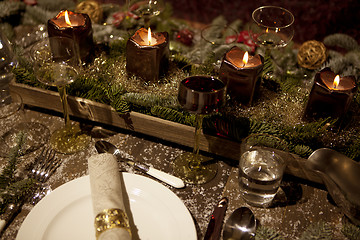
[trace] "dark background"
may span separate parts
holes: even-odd
[[[333,33],[345,33],[351,35],[359,42],[360,38],[360,0],[308,0],[304,1],[288,0],[267,1],[265,0],[256,1],[248,0],[233,0],[235,1],[226,0],[166,0],[172,4],[174,12],[174,16],[194,21],[205,23],[210,23],[212,19],[220,15],[226,16],[227,20],[232,21],[236,19],[240,19],[246,22],[250,21],[252,11],[258,7],[266,5],[271,5],[280,6],[285,8],[292,12],[295,18],[295,33],[294,40],[300,42],[308,40],[321,40],[326,36]]]
[[[295,18],[294,27],[295,25],[295,33],[294,40],[300,43],[309,40],[315,40],[322,41],[325,36],[335,33],[344,33],[353,37],[360,43],[360,0],[271,0],[273,1],[265,0],[161,0],[167,3],[171,3],[173,7],[173,16],[179,18],[202,23],[209,24],[216,16],[223,15],[230,22],[236,19],[240,19],[246,22],[250,22],[252,11],[261,6],[268,5],[280,6],[287,9],[292,12]],[[126,0],[98,0],[102,2],[114,2],[123,5]]]

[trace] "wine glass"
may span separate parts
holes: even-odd
[[[163,1],[161,0],[127,0],[128,11],[144,19],[144,24],[146,28],[150,26],[150,19],[155,16],[157,16],[164,10],[165,6]]]
[[[237,39],[237,32],[233,27],[222,24],[213,24],[205,27],[201,30],[201,39],[204,40],[199,43],[202,45],[200,48],[202,50],[201,55],[201,60],[206,63],[209,57],[213,57],[214,64],[219,68],[221,64],[222,59],[224,55],[233,45]]]
[[[218,111],[225,103],[226,99],[226,85],[219,79],[209,76],[191,76],[181,81],[178,93],[178,99],[181,106],[190,113],[196,114],[195,129],[195,141],[193,151],[192,153],[187,152],[182,154],[175,159],[175,166],[174,170],[175,174],[181,178],[186,182],[192,184],[202,184],[208,182],[215,177],[217,171],[217,167],[216,163],[211,163],[203,156],[199,154],[199,139],[202,128],[202,124],[204,116]]]
[[[15,113],[21,108],[22,104],[22,99],[17,93],[13,93],[13,96],[10,95],[9,87],[8,86],[13,77],[12,69],[17,66],[17,61],[11,45],[5,34],[0,30],[0,118],[5,118]]]
[[[273,6],[263,6],[254,10],[252,14],[252,22],[249,26],[249,32],[250,36],[255,43],[265,48],[265,59],[269,59],[271,56],[271,49],[281,48],[286,46],[292,39],[294,35],[294,29],[293,25],[294,21],[294,17],[292,13],[286,9],[281,7]],[[267,77],[272,78],[272,76],[270,75]]]
[[[80,128],[78,124],[71,124],[69,117],[67,98],[66,90],[66,86],[74,81],[78,74],[78,68],[80,64],[76,44],[72,39],[64,37],[50,37],[39,42],[34,45],[31,50],[31,54],[34,66],[34,71],[35,75],[39,81],[47,85],[57,87],[62,105],[65,123],[65,126],[52,133],[50,140],[50,145],[55,151],[66,154],[71,154],[82,150],[86,148],[91,140],[90,136],[84,133]]]

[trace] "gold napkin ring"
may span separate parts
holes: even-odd
[[[95,220],[96,237],[97,239],[100,235],[100,234],[109,229],[116,228],[123,228],[127,230],[131,237],[131,232],[128,218],[126,214],[123,210],[114,208],[111,209],[106,209],[104,210],[100,213],[96,215]]]

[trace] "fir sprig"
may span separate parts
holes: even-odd
[[[265,226],[259,226],[256,230],[256,231],[254,239],[257,240],[284,240],[284,237],[277,232],[275,230]]]
[[[349,51],[356,50],[358,50],[360,47],[356,40],[350,36],[345,34],[339,33],[335,33],[337,34],[328,35],[330,36],[325,37],[323,41],[325,45],[333,47],[340,47],[345,49]]]
[[[356,240],[360,239],[360,227],[353,224],[349,222],[347,222],[343,224],[341,231],[344,235],[345,236],[350,240]]]
[[[4,168],[0,175],[0,190],[4,190],[7,187],[12,183],[13,183],[15,178],[14,178],[16,167],[18,162],[18,158],[21,154],[21,151],[26,139],[25,135],[22,131],[17,135],[16,140],[16,145],[12,148],[10,150],[8,158],[9,160],[7,164]]]
[[[194,126],[195,120],[195,115],[190,115],[192,114],[182,112],[169,108],[157,105],[151,108],[151,112],[154,116],[167,120],[174,122],[176,122],[187,125]]]
[[[303,233],[300,238],[300,240],[328,240],[332,239],[333,235],[332,230],[329,224],[322,221],[320,221],[318,222],[313,224],[308,227]]]
[[[17,181],[15,176],[18,162],[18,158],[21,154],[21,153],[26,137],[24,133],[20,132],[16,138],[16,145],[12,148],[10,150],[8,158],[8,162],[2,171],[0,175],[0,214],[4,213],[5,210],[8,204],[16,204],[24,200],[27,195],[33,190],[36,185],[36,181],[33,179],[24,179]]]

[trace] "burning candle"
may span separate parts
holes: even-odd
[[[158,80],[160,76],[164,75],[168,69],[169,43],[169,37],[168,32],[152,33],[150,27],[148,30],[141,28],[128,40],[126,50],[126,68],[129,75],[135,75],[139,77],[145,81],[154,81]]]
[[[340,118],[344,116],[348,110],[353,98],[357,88],[354,76],[347,76],[341,77],[333,72],[327,67],[319,72],[315,75],[314,84],[311,90],[306,108],[305,109],[305,117],[309,119],[310,118],[323,118],[327,117]]]
[[[235,46],[228,51],[225,55],[222,62],[220,69],[220,74],[219,78],[228,84],[228,92],[231,97],[238,100],[242,103],[249,106],[252,102],[258,80],[259,80],[260,74],[263,68],[263,57],[259,55],[254,56],[250,55],[246,52]]]
[[[65,10],[60,12],[55,18],[48,20],[48,31],[49,37],[57,36],[71,38],[75,41],[79,49],[80,58],[84,61],[89,61],[91,54],[93,50],[93,32],[90,18],[87,14],[77,13]]]

